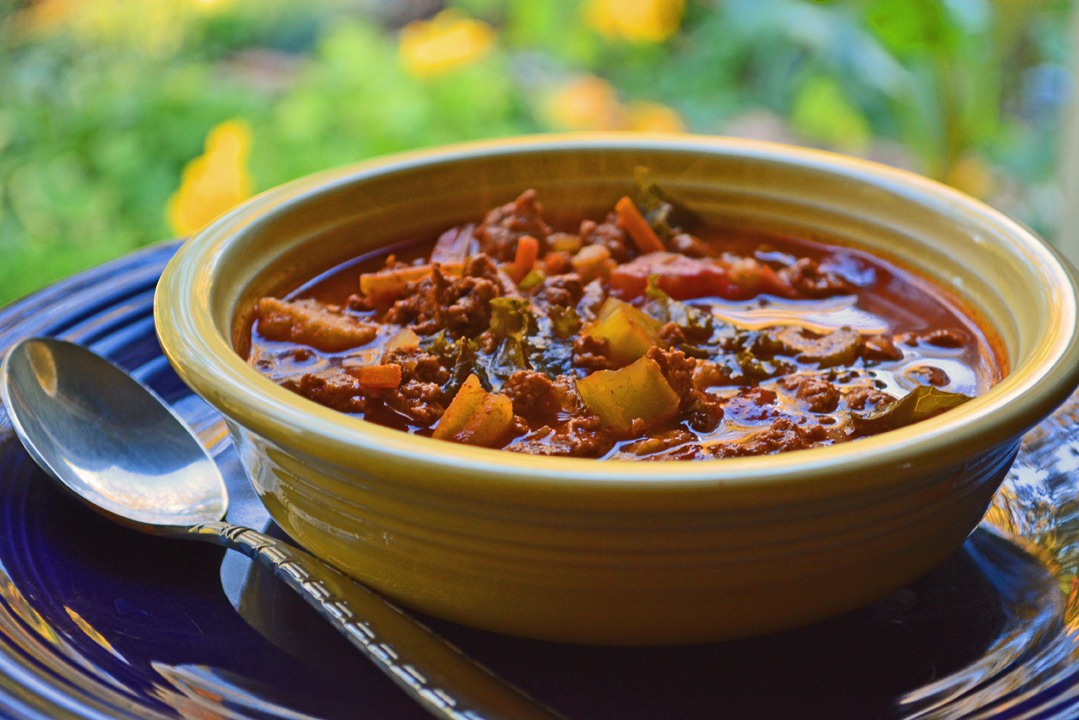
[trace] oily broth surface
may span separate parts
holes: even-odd
[[[865,367],[860,357],[851,367],[865,371],[877,388],[895,397],[902,397],[924,382],[927,365],[945,371],[949,381],[939,389],[976,397],[989,389],[1006,374],[1000,342],[993,331],[982,328],[960,302],[935,284],[891,262],[861,250],[792,237],[716,228],[698,228],[695,234],[719,252],[731,252],[764,261],[781,259],[783,255],[829,261],[829,269],[852,283],[854,293],[815,300],[793,300],[765,295],[741,303],[708,297],[688,300],[686,304],[709,310],[718,319],[749,330],[785,325],[798,325],[822,334],[846,326],[866,334],[917,334],[940,329],[955,330],[970,340],[961,347],[951,348],[920,343],[916,345],[897,344],[904,359]],[[268,341],[252,329],[251,363],[260,362],[260,371],[276,382],[321,369],[346,357],[361,363],[375,363],[382,354],[382,344],[399,330],[394,326],[381,326],[377,338],[364,347],[337,354],[314,351],[299,359],[288,352],[293,344]],[[345,305],[349,296],[359,291],[358,275],[383,268],[388,249],[343,263],[295,289],[286,299],[312,298],[327,304]],[[410,419],[384,406],[359,416],[376,423],[422,435],[430,435],[433,430],[413,424]],[[429,255],[434,239],[393,245],[398,261],[419,262]],[[733,421],[697,438],[704,444],[721,442],[746,429]],[[603,458],[625,457],[626,448],[637,440],[618,441]],[[720,394],[737,392],[734,388],[713,388]],[[761,382],[760,387],[773,386],[775,379]]]

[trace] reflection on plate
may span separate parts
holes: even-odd
[[[439,631],[490,668],[571,718],[957,718],[1061,718],[1079,715],[1079,646],[1075,637],[1079,590],[1076,568],[1079,551],[1079,402],[1072,401],[1032,433],[984,525],[935,572],[863,610],[819,625],[761,638],[689,647],[641,649],[579,647],[510,638],[425,619]],[[0,708],[11,717],[146,718],[424,718],[423,713],[277,580],[239,555],[200,545],[152,538],[111,524],[53,489],[18,444],[0,408]],[[176,246],[160,246],[79,275],[0,312],[0,353],[25,334],[57,334],[89,345],[127,368],[171,402],[215,452],[234,497],[230,520],[262,528],[269,521],[243,477],[219,417],[176,379],[156,344],[151,311],[155,279]]]

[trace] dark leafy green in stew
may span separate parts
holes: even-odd
[[[250,363],[274,381],[315,402],[392,428],[451,441],[531,454],[620,459],[685,460],[761,455],[840,443],[902,427],[954,408],[999,380],[1003,372],[983,331],[939,287],[863,251],[805,240],[702,227],[690,234],[677,225],[687,219],[642,171],[637,198],[624,197],[606,217],[563,224],[547,218],[534,190],[488,213],[481,223],[452,228],[409,258],[392,255],[345,267],[281,299],[266,297],[258,303],[251,331]]]

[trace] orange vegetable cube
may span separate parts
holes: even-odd
[[[610,256],[610,251],[602,245],[589,245],[581,249],[570,261],[576,273],[580,276],[583,284],[597,278],[606,279],[617,264]]]
[[[399,364],[391,363],[383,365],[372,365],[346,368],[346,372],[357,380],[363,389],[392,389],[400,386],[402,379],[402,370]]]

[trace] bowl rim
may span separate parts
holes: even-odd
[[[854,483],[861,487],[884,484],[914,468],[945,467],[1019,437],[1064,401],[1079,383],[1079,331],[1076,327],[1079,277],[1059,253],[1016,220],[958,191],[910,172],[829,152],[751,140],[691,135],[624,133],[573,133],[470,142],[386,156],[307,176],[262,193],[228,212],[187,242],[167,265],[155,295],[154,316],[161,347],[182,379],[220,412],[256,434],[295,449],[300,439],[304,455],[360,469],[372,454],[410,463],[409,483],[432,488],[438,477],[418,470],[425,467],[455,470],[455,491],[478,497],[493,491],[504,497],[534,489],[606,493],[612,485],[637,493],[695,493],[721,486],[749,490],[782,487],[838,492]],[[416,436],[355,418],[314,403],[273,383],[246,364],[213,322],[210,299],[218,268],[232,240],[270,215],[282,213],[330,189],[397,172],[477,157],[577,149],[697,152],[798,166],[803,169],[834,173],[916,201],[932,211],[971,214],[1011,239],[1011,249],[1041,271],[1052,294],[1053,322],[1028,357],[988,392],[949,412],[908,427],[849,443],[773,455],[706,461],[651,463],[536,456],[468,446]],[[836,481],[829,490],[817,482],[824,476]]]

